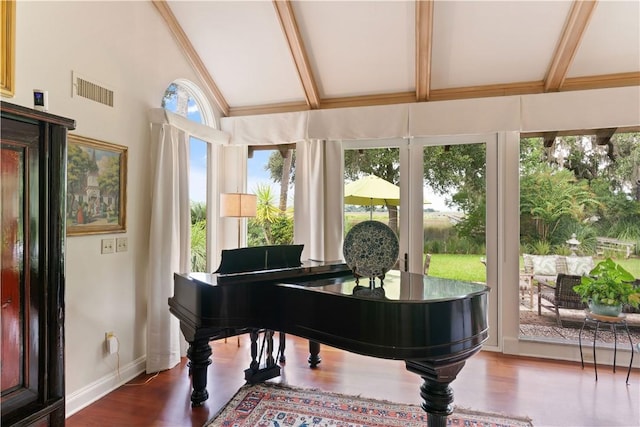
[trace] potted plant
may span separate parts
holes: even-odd
[[[617,316],[621,313],[623,304],[628,304],[635,307],[640,306],[640,289],[634,287],[633,283],[635,279],[633,275],[611,259],[611,257],[605,260],[600,262],[590,271],[588,275],[582,276],[580,284],[573,287],[574,291],[581,296],[583,301],[587,302],[592,313],[608,316]]]

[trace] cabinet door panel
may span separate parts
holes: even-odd
[[[0,168],[2,185],[0,189],[1,257],[0,263],[1,271],[1,332],[2,336],[1,357],[1,377],[2,395],[19,387],[23,382],[24,364],[21,356],[24,345],[24,302],[21,291],[24,287],[22,271],[24,264],[24,224],[23,220],[24,200],[24,150],[18,147],[14,148],[3,145],[0,151]]]

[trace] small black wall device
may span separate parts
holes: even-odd
[[[47,91],[40,90],[38,89],[34,89],[33,92],[34,109],[41,111],[48,111],[48,95]]]

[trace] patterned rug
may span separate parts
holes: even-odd
[[[427,416],[420,406],[396,403],[306,389],[294,388],[277,384],[244,385],[214,418],[206,423],[204,427],[384,427],[427,427]],[[494,414],[477,412],[457,408],[448,419],[448,425],[464,427],[532,427],[531,421],[526,418],[517,418]]]

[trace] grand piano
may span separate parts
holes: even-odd
[[[275,247],[261,247],[224,251],[221,266],[216,273],[174,274],[174,296],[168,299],[170,311],[180,320],[181,330],[189,344],[188,357],[193,389],[191,399],[193,406],[199,406],[208,398],[206,374],[212,352],[208,341],[251,332],[252,362],[244,374],[248,382],[260,381],[278,375],[280,368],[270,354],[262,367],[256,357],[259,331],[265,331],[268,353],[273,351],[273,330],[309,339],[310,354],[309,362],[312,367],[320,362],[319,349],[322,344],[373,357],[404,360],[408,370],[421,376],[424,381],[419,390],[430,426],[446,426],[446,417],[452,413],[453,393],[450,386],[467,359],[480,350],[488,335],[487,306],[489,288],[483,284],[444,279],[397,271],[389,271],[383,280],[356,278],[347,265],[341,262],[301,262],[290,256],[274,257],[273,253],[289,250]],[[258,259],[261,269],[250,263]]]

